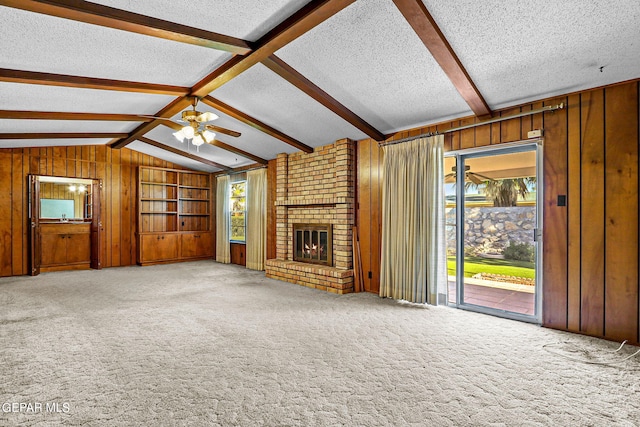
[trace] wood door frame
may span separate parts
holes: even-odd
[[[40,183],[36,175],[28,175],[28,181],[29,227],[30,232],[29,235],[29,265],[28,274],[32,276],[39,275],[40,273],[41,255],[40,245],[41,247],[40,238],[39,216],[40,208]]]
[[[40,269],[42,257],[40,226],[39,216],[40,208],[40,176],[57,177],[50,175],[28,174],[28,183],[29,223],[30,234],[29,239],[29,267],[28,274],[34,276],[40,274]],[[90,266],[94,269],[102,269],[102,255],[101,244],[103,227],[101,217],[102,179],[70,177],[58,177],[68,179],[91,179],[92,210],[91,227],[91,257]]]

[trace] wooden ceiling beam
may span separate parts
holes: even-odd
[[[235,57],[228,61],[194,86],[191,95],[201,97],[205,96],[256,64],[264,60],[281,48],[337,13],[356,0],[313,0],[276,27],[255,43],[255,49],[244,57]]]
[[[231,170],[231,168],[227,166],[193,154],[159,142],[148,138],[143,136],[142,136],[137,139],[144,143],[181,156],[221,169],[227,171]]]
[[[251,48],[247,41],[224,35],[119,9],[86,1],[70,0],[0,0],[1,5],[76,21],[146,35],[176,42],[185,43],[230,52],[234,54],[244,55],[250,52]]]
[[[364,120],[305,77],[281,59],[275,55],[271,55],[262,62],[264,65],[312,98],[323,105],[334,113],[342,118],[353,126],[359,129],[370,137],[377,141],[384,141],[386,136]]]
[[[190,93],[190,88],[186,87],[116,80],[88,77],[38,72],[8,69],[0,68],[0,81],[5,82],[31,84],[66,87],[131,92],[151,94],[162,94],[178,96],[184,96]]]
[[[221,101],[210,96],[205,96],[202,101],[213,108],[266,134],[282,141],[302,151],[309,153],[313,152],[313,148],[283,133],[260,121],[228,105]]]
[[[393,0],[396,6],[411,26],[451,81],[457,90],[473,111],[479,117],[491,115],[491,110],[452,48],[424,4],[422,0]]]
[[[139,126],[133,131],[122,139],[110,145],[111,148],[117,149],[122,148],[144,135],[167,120],[162,120],[154,119],[153,121],[145,123]],[[191,100],[187,97],[180,98],[177,98],[161,110],[154,116],[158,117],[169,118],[180,112],[191,104]]]
[[[208,144],[224,149],[224,150],[244,157],[255,161],[262,164],[267,164],[268,161],[245,151],[227,144],[221,141],[213,139],[215,140]],[[166,121],[162,121],[162,124],[172,129],[177,130],[182,129],[183,125],[168,120]]]
[[[0,133],[0,140],[19,139],[23,140],[26,139],[69,139],[92,138],[123,138],[129,135],[125,133]]]
[[[48,120],[74,120],[97,121],[113,121],[136,122],[149,122],[155,119],[149,116],[126,114],[113,114],[91,113],[63,112],[24,111],[16,110],[0,110],[0,119],[9,119]]]
[[[191,90],[190,96],[202,98],[256,64],[262,61],[287,44],[337,13],[356,0],[311,0],[310,2],[273,29],[263,37],[255,44],[256,48],[245,56],[236,55],[195,85]],[[283,134],[256,120],[246,116],[247,120],[252,119],[252,126],[264,132],[271,133],[287,143],[305,152],[313,152],[312,148],[298,141]],[[140,126],[126,138],[111,145],[112,148],[121,148],[127,145],[158,125],[158,120]],[[170,117],[191,103],[189,97],[185,97],[172,102],[154,116]],[[21,0],[12,0],[18,4]],[[179,104],[183,108],[176,109]]]

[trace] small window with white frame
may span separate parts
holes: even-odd
[[[230,184],[230,241],[235,242],[246,243],[246,181],[238,181]]]

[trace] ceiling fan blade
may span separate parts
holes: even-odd
[[[482,178],[483,181],[494,181],[494,179],[484,175],[476,173],[471,173],[474,175],[480,178]]]
[[[212,125],[205,125],[205,128],[212,131],[222,133],[233,137],[237,137],[241,136],[241,133],[239,132],[228,129],[225,128]]]
[[[205,112],[203,113],[202,113],[196,117],[196,121],[201,123],[204,122],[212,121],[218,119],[218,117],[215,113],[209,112]]]
[[[477,174],[471,173],[467,173],[467,179],[468,177],[470,181],[477,185],[481,184],[484,182],[475,175]]]

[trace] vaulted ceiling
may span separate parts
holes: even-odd
[[[496,109],[640,77],[640,6],[633,0],[451,0],[229,0],[180,2],[169,0],[140,1],[132,0],[0,0],[1,35],[0,42],[0,148],[102,144],[136,150],[191,168],[212,172],[266,161],[283,152],[308,151],[342,138],[384,140],[398,131],[467,116],[489,117]],[[197,110],[217,113],[215,142],[196,148],[173,138],[183,110],[191,109],[193,97],[199,98]],[[227,134],[224,129],[240,132],[240,137]]]

